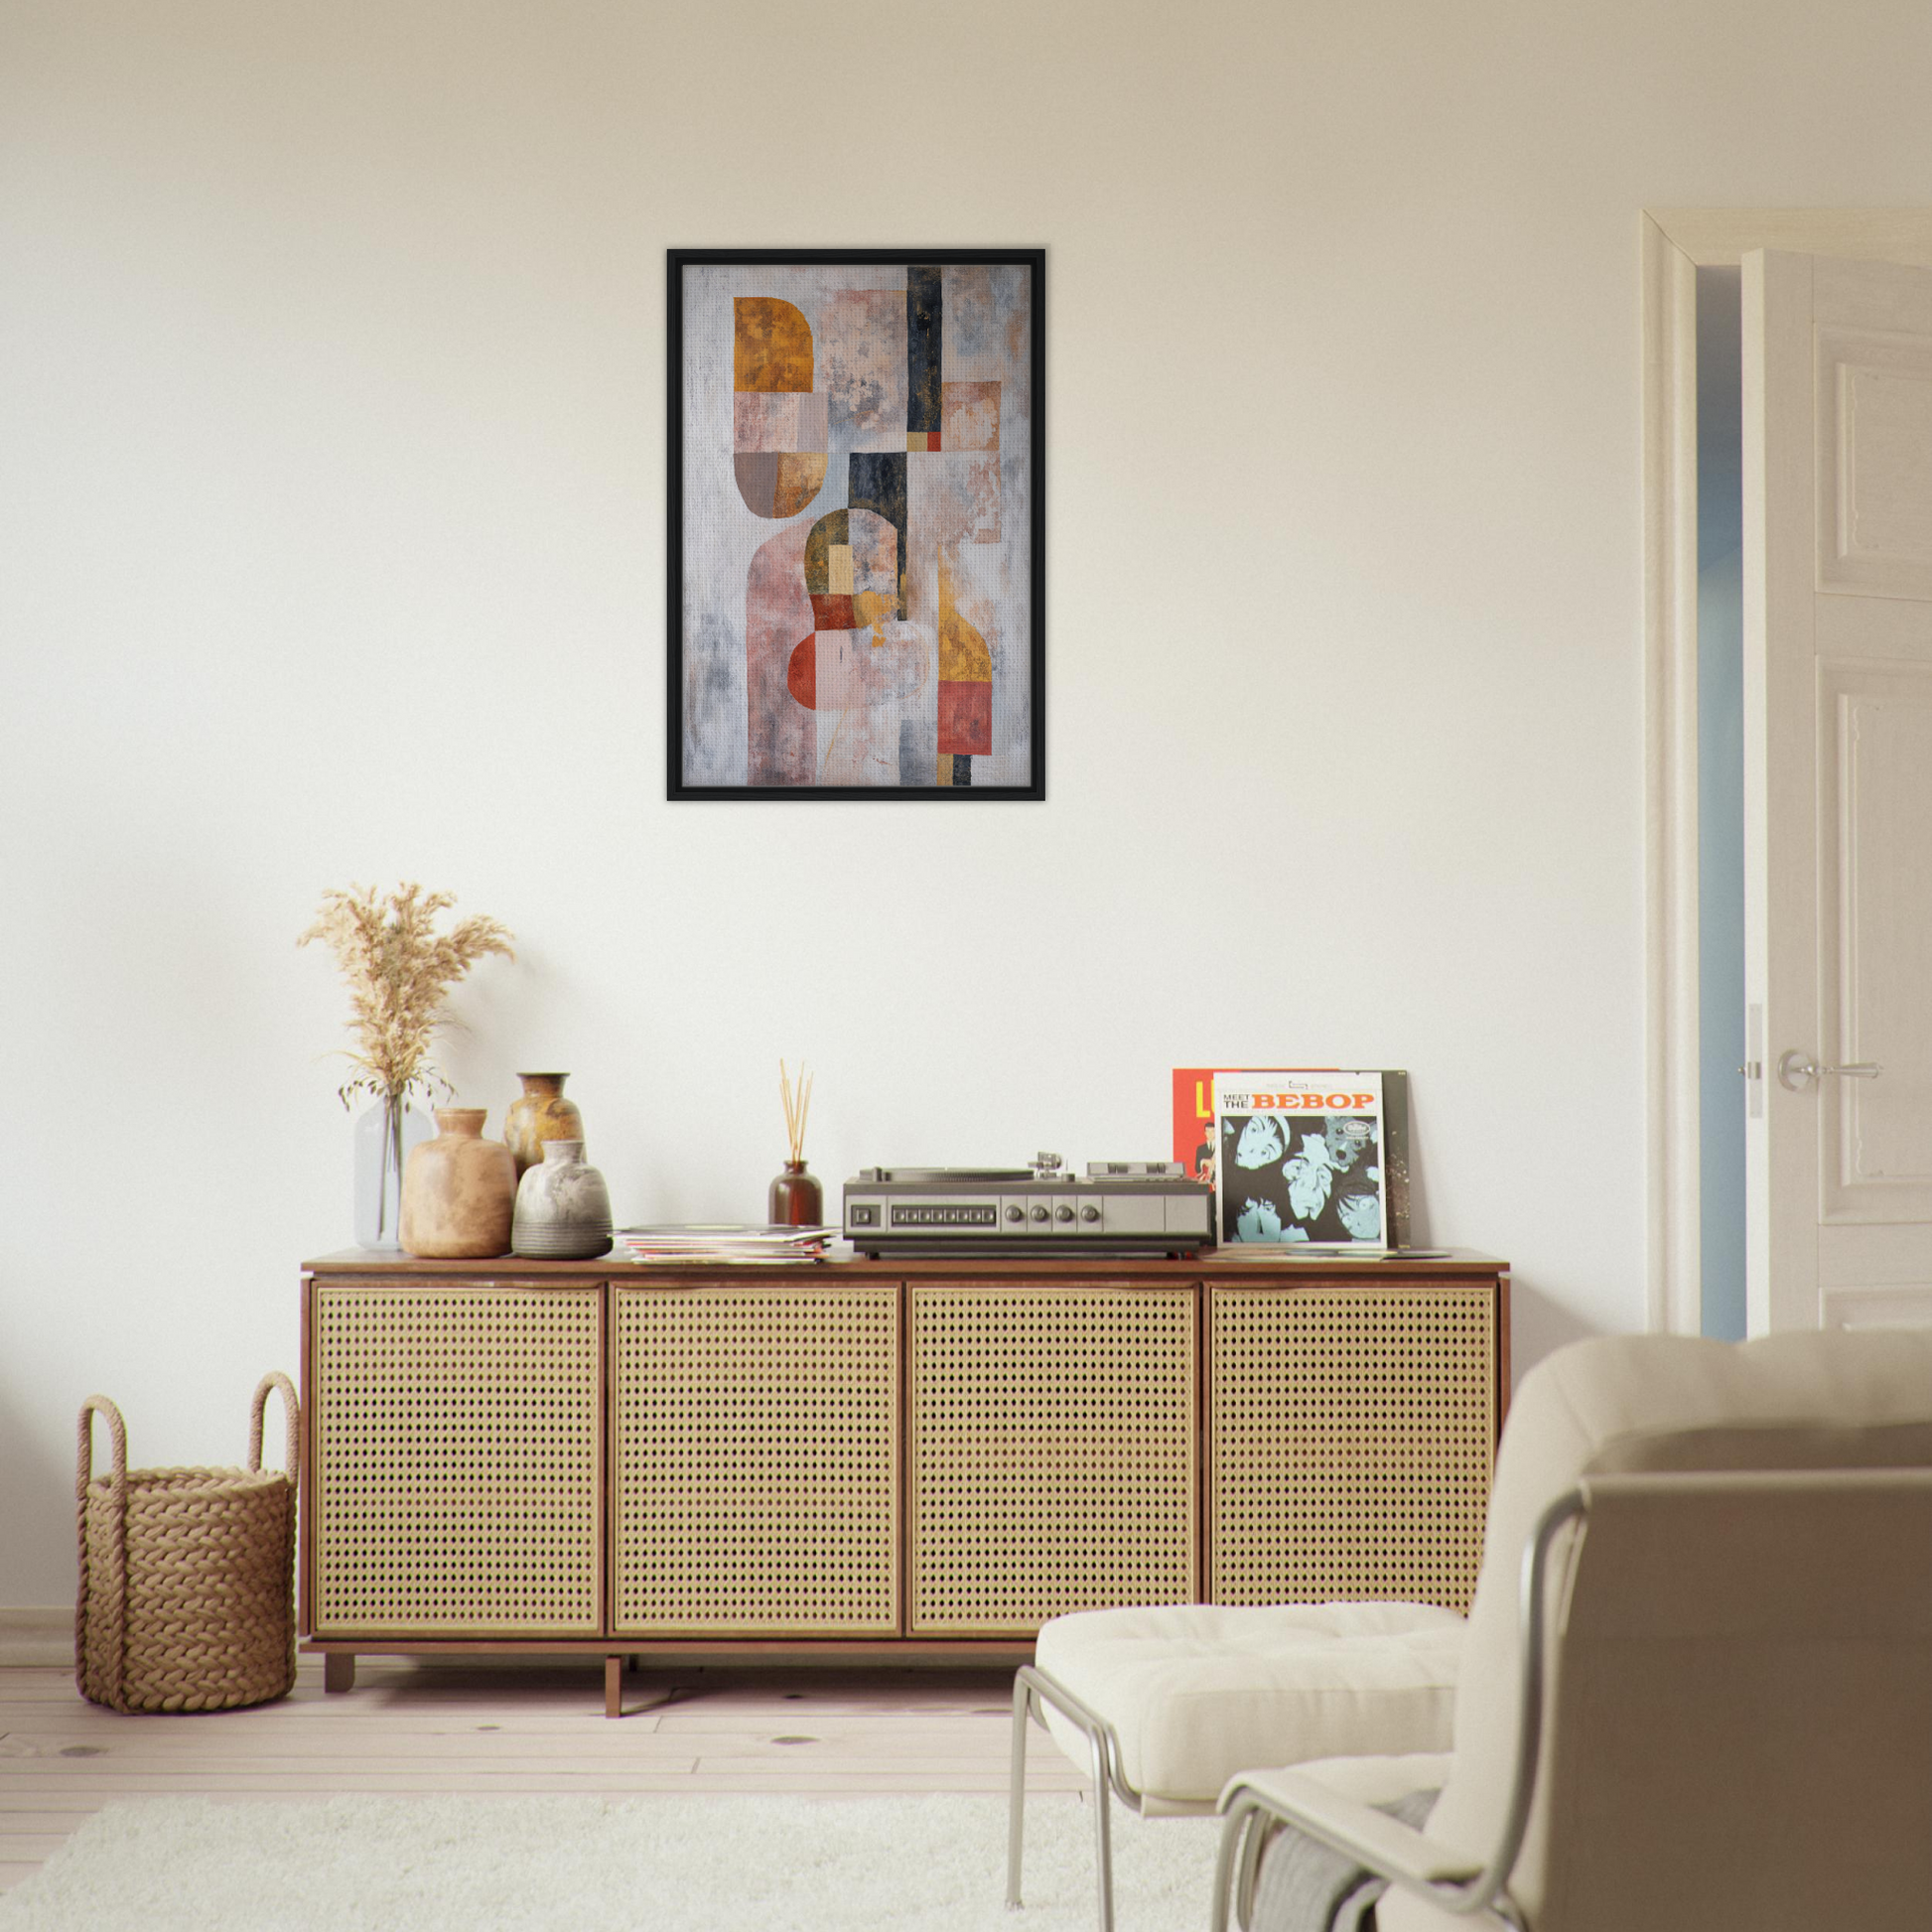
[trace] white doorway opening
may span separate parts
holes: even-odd
[[[1761,1105],[1767,1048],[1739,1028],[1742,991],[1735,971],[1731,737],[1735,658],[1727,631],[1739,600],[1726,598],[1724,487],[1730,448],[1721,392],[1736,390],[1720,357],[1731,300],[1725,276],[1752,249],[1932,267],[1932,209],[1671,209],[1650,211],[1643,219],[1645,583],[1647,793],[1647,1106],[1649,1133],[1649,1321],[1653,1329],[1735,1332],[1736,1140],[1752,1085],[1738,1068],[1753,1065]],[[1868,1298],[1888,1305],[1871,1318],[1896,1319],[1897,1297]],[[1751,1266],[1763,1270],[1761,1236]]]

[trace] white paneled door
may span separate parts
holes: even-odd
[[[1932,1322],[1932,269],[1763,251],[1744,256],[1744,584],[1748,1122],[1749,1316],[1751,1330]]]

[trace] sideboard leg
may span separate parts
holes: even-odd
[[[352,1690],[355,1676],[356,1658],[354,1652],[331,1651],[324,1655],[324,1692],[334,1694],[346,1693]]]
[[[621,1714],[621,1689],[623,1658],[620,1655],[608,1655],[605,1661],[605,1699],[607,1719],[618,1719]]]

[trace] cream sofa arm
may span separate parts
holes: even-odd
[[[1344,1853],[1379,1874],[1424,1886],[1465,1882],[1481,1871],[1481,1860],[1445,1846],[1383,1811],[1290,1769],[1235,1778],[1221,1798],[1222,1814],[1232,1817],[1237,1810],[1255,1811],[1300,1830]]]
[[[1304,1774],[1288,1771],[1244,1773],[1224,1789],[1219,1805],[1226,1819],[1217,1862],[1212,1932],[1226,1932],[1231,1884],[1239,1867],[1240,1919],[1245,1927],[1269,1820],[1290,1825],[1355,1859],[1370,1871],[1427,1898],[1442,1910],[1490,1927],[1512,1928],[1520,1922],[1504,1890],[1523,1841],[1539,1754],[1544,1685],[1544,1593],[1551,1553],[1559,1532],[1587,1511],[1587,1491],[1580,1487],[1555,1500],[1543,1513],[1522,1562],[1519,1601],[1523,1639],[1519,1693],[1517,1757],[1498,1847],[1484,1864]]]
[[[1225,1819],[1215,1881],[1213,1932],[1227,1932],[1230,1903],[1237,1899],[1241,1923],[1247,1923],[1261,1853],[1274,1825],[1290,1826],[1350,1857],[1372,1872],[1454,1911],[1482,1870],[1482,1861],[1434,1840],[1385,1813],[1294,1770],[1247,1773],[1231,1781],[1219,1801]],[[1490,1918],[1488,1924],[1507,1924],[1506,1920]]]

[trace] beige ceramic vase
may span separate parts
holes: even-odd
[[[454,1108],[436,1110],[438,1136],[410,1151],[404,1174],[399,1239],[404,1252],[423,1258],[484,1258],[509,1252],[517,1175],[514,1161],[505,1145],[481,1138],[487,1110]]]
[[[518,1177],[544,1160],[543,1143],[558,1140],[584,1141],[583,1119],[576,1103],[562,1096],[567,1073],[519,1073],[523,1094],[510,1105],[505,1118],[504,1141],[512,1155]]]

